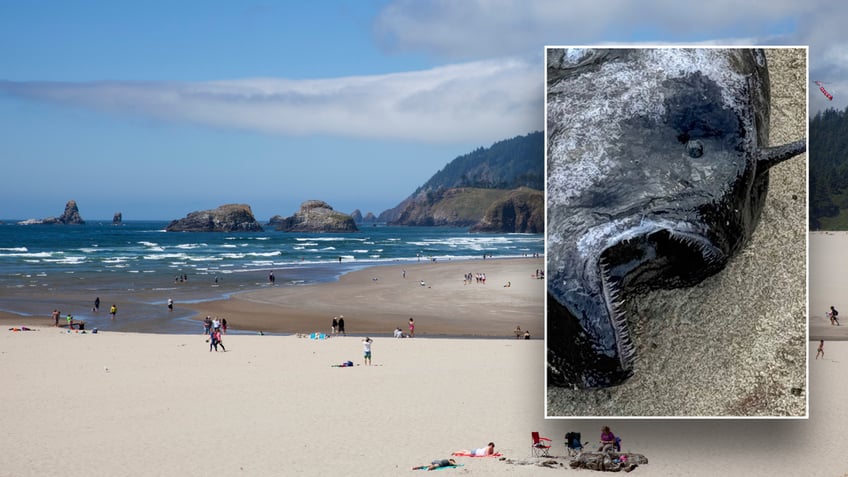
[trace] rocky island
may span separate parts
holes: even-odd
[[[268,225],[273,226],[276,230],[290,232],[334,232],[341,233],[358,231],[356,224],[351,216],[334,210],[325,202],[318,200],[310,200],[302,203],[298,212],[291,216],[284,218],[278,215],[271,218]]]
[[[264,230],[253,216],[250,206],[243,204],[227,204],[211,210],[191,212],[185,218],[172,221],[166,228],[166,232],[260,232]]]
[[[66,204],[63,214],[59,217],[50,217],[39,220],[40,219],[29,219],[18,223],[24,225],[43,224],[50,225],[54,224],[75,225],[81,225],[86,223],[81,217],[75,200],[69,200]]]

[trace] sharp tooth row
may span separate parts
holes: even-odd
[[[623,369],[631,369],[636,355],[634,345],[630,337],[627,325],[627,321],[623,311],[624,301],[619,299],[620,290],[612,280],[608,265],[602,258],[599,262],[602,278],[603,292],[608,304],[612,317],[613,326],[616,333],[619,351],[619,355]]]
[[[672,230],[668,230],[670,238],[671,238],[691,248],[697,249],[700,253],[703,259],[709,264],[720,260],[720,254],[716,252],[715,248],[708,245],[708,244],[701,241],[696,241],[684,235],[678,235]]]

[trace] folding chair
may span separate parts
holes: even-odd
[[[539,432],[531,432],[533,442],[531,447],[532,455],[537,457],[539,456],[546,457],[550,457],[548,451],[551,447],[551,439],[540,436]]]
[[[569,456],[573,457],[580,453],[583,449],[583,445],[581,442],[581,434],[578,432],[569,432],[565,434],[565,444],[567,448]]]

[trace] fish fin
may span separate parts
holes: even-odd
[[[797,141],[773,147],[764,148],[759,150],[758,165],[763,165],[767,169],[783,161],[800,154],[806,152],[806,139],[802,139]]]

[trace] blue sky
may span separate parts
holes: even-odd
[[[275,214],[291,215],[305,199],[323,199],[340,211],[380,212],[396,205],[453,158],[499,140],[543,129],[543,45],[583,45],[609,42],[810,45],[810,78],[825,81],[835,97],[830,103],[811,86],[810,113],[825,107],[844,108],[848,103],[848,82],[843,81],[848,49],[839,19],[845,18],[846,7],[820,2],[768,1],[737,5],[736,1],[718,0],[684,8],[670,0],[519,1],[336,1],[308,2],[190,1],[168,2],[78,1],[32,2],[0,0],[0,160],[3,164],[0,218],[21,219],[60,215],[67,199],[76,199],[85,220],[107,219],[120,210],[126,220],[180,218],[192,211],[234,202],[250,204],[262,223]]]

